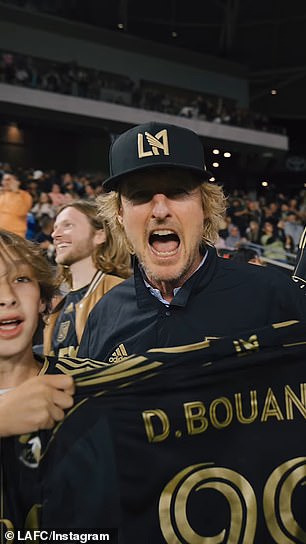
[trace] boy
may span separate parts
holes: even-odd
[[[48,366],[48,361],[43,361],[32,353],[32,339],[38,324],[39,315],[46,311],[54,292],[54,283],[51,267],[34,244],[10,232],[0,230],[0,420],[0,436],[7,436],[49,428],[64,417],[64,409],[71,407],[73,403],[73,381],[71,377],[63,375],[43,376]]]

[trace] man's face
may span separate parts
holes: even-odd
[[[287,222],[291,223],[295,223],[296,221],[296,215],[294,214],[288,214],[287,218],[286,219]]]
[[[91,226],[87,217],[78,210],[72,207],[67,207],[59,213],[55,221],[54,228],[52,234],[56,251],[56,261],[58,264],[70,266],[91,256],[96,246],[105,240],[104,230],[95,232]]]
[[[66,185],[70,183],[73,183],[73,181],[72,177],[70,173],[65,173],[63,177],[63,181],[64,185]]]
[[[44,305],[41,300],[39,284],[35,278],[33,270],[29,265],[25,264],[17,257],[13,257],[11,262],[6,262],[0,256],[0,360],[7,359],[15,356],[19,354],[23,355],[27,350],[32,351],[32,339],[36,330],[38,321],[38,314],[44,309]]]
[[[240,233],[239,234],[239,230],[238,227],[234,226],[232,226],[230,230],[230,235],[234,237],[238,237]]]
[[[250,228],[252,231],[256,231],[259,230],[259,224],[255,221],[250,221],[250,225],[249,223]]]
[[[264,229],[265,233],[269,234],[273,233],[274,228],[272,224],[269,222],[265,222],[264,225]]]
[[[2,178],[2,186],[4,190],[8,191],[12,191],[15,186],[17,186],[18,182],[15,177],[11,174],[4,174]]]
[[[170,282],[174,287],[182,285],[190,275],[194,272],[201,262],[200,246],[202,238],[204,215],[201,196],[201,191],[199,183],[193,180],[188,173],[171,171],[165,173],[153,172],[138,174],[121,183],[121,208],[119,214],[119,219],[122,223],[128,238],[151,283],[156,286],[161,282]]]
[[[273,202],[271,202],[270,205],[270,209],[272,213],[274,213],[278,210],[278,206],[277,203]]]

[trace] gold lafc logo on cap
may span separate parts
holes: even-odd
[[[145,136],[148,143],[152,150],[146,151],[144,149],[144,135],[140,133],[138,135],[138,157],[141,158],[160,154],[161,149],[164,155],[169,155],[169,150],[167,129],[163,129],[153,136],[148,132],[144,132]]]

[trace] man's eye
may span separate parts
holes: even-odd
[[[139,192],[134,193],[128,198],[133,202],[139,203],[144,202],[148,202],[151,198],[151,194],[147,192],[143,191],[139,191]]]
[[[14,280],[18,283],[25,283],[30,282],[33,280],[30,277],[26,276],[19,276]]]
[[[190,193],[185,189],[183,188],[174,188],[170,190],[169,190],[167,194],[168,197],[170,198],[174,198],[187,195]]]

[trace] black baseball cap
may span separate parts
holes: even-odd
[[[178,168],[197,173],[203,181],[207,180],[213,175],[206,170],[203,146],[197,134],[193,131],[180,126],[156,122],[151,122],[136,126],[120,135],[111,145],[109,156],[110,175],[103,183],[103,187],[106,192],[118,189],[118,185],[125,175],[135,172],[155,168]]]

